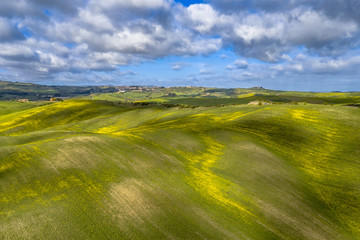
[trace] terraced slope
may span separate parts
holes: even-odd
[[[360,112],[358,108],[339,106],[305,105],[235,106],[194,108],[166,108],[159,106],[135,107],[131,105],[121,105],[106,101],[70,100],[49,105],[30,108],[14,108],[0,116],[0,239],[360,239]]]

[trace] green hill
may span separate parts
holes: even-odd
[[[277,104],[269,105],[238,105],[186,108],[157,104],[142,105],[96,100],[69,100],[41,106],[31,103],[2,102],[0,111],[0,239],[360,239],[360,108],[346,106]],[[244,93],[246,98],[253,97],[252,93]]]
[[[166,104],[170,105],[199,106],[232,105],[247,104],[255,101],[266,102],[275,104],[294,103],[328,104],[332,105],[336,104],[360,106],[360,92],[294,92],[264,89],[260,87],[250,88],[237,88],[231,89],[196,87],[169,87],[169,88],[149,86],[56,86],[50,86],[28,83],[0,81],[0,100],[8,100],[27,99],[31,101],[47,101],[51,98],[69,99],[70,98],[101,100],[132,103],[135,102],[144,102]]]
[[[17,82],[1,81],[0,79],[0,100],[5,100],[28,99],[33,101],[40,100],[45,100],[47,101],[51,98],[55,97],[66,98],[70,98],[88,95],[94,93],[109,93],[118,91],[115,87],[105,86],[86,86],[82,87],[78,86],[48,86],[37,84]]]

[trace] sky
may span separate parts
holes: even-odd
[[[310,91],[360,91],[360,0],[354,0],[188,0],[11,0],[0,0],[0,80],[26,82],[51,85],[139,85],[174,86],[198,86],[232,88],[237,87],[244,88],[258,86],[271,89]]]

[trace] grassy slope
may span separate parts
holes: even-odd
[[[14,112],[21,111],[48,104],[51,104],[51,102],[43,102],[39,101],[35,102],[30,102],[22,103],[24,102],[5,101],[0,101],[0,116],[8,114]]]
[[[130,105],[117,105],[111,102],[84,100],[70,100],[45,106],[23,109],[8,105],[11,110],[0,116],[0,239],[160,239],[164,238],[187,239],[360,239],[360,169],[359,159],[360,139],[360,113],[358,108],[338,106],[310,105],[232,106],[218,108],[212,107],[191,109],[165,108],[158,106],[135,107]]]

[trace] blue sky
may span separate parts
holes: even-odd
[[[339,1],[335,0],[322,1],[308,0],[214,0],[192,1],[156,0],[19,0],[2,2],[0,10],[0,80],[31,82],[43,84],[86,85],[149,85],[172,86],[245,87],[261,86],[272,89],[318,91],[360,91],[360,2],[356,0]]]
[[[185,6],[188,7],[189,5],[196,4],[204,3],[205,2],[201,0],[197,1],[186,0],[182,1],[175,1],[179,3],[180,3]]]

